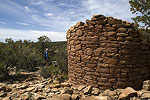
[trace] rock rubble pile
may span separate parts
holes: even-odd
[[[150,80],[144,81],[143,84],[143,89],[137,91],[130,87],[128,87],[124,89],[116,89],[112,91],[108,89],[104,91],[102,91],[98,88],[95,88],[90,85],[90,86],[79,85],[71,86],[68,82],[51,84],[51,80],[50,79],[48,80],[42,79],[42,81],[36,80],[38,81],[32,82],[27,82],[16,84],[8,84],[0,83],[0,100],[149,100],[150,98]]]

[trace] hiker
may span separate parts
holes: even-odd
[[[44,58],[46,63],[46,67],[48,67],[48,48],[46,48],[44,54]]]

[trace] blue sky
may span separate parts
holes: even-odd
[[[131,14],[130,9],[129,0],[0,0],[1,1],[0,6],[0,41],[4,41],[6,37],[7,38],[11,38],[14,40],[25,39],[29,40],[36,41],[39,36],[45,35],[49,37],[52,41],[65,41],[66,39],[66,32],[69,28],[75,24],[80,21],[85,22],[86,19],[90,19],[93,15],[98,14],[102,14],[106,16],[112,16],[123,20],[127,20],[132,22],[131,17],[133,17],[132,12]]]

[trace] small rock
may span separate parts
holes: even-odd
[[[10,97],[6,97],[4,98],[2,99],[4,100],[11,100]]]
[[[100,94],[103,96],[108,96],[110,91],[108,88],[107,90],[106,90]]]
[[[108,94],[108,96],[113,96],[117,95],[117,92],[115,91],[109,91]]]
[[[19,94],[18,93],[14,93],[9,96],[12,98],[12,99],[20,97],[19,96]]]
[[[59,91],[59,89],[57,88],[52,88],[51,91],[55,93]]]
[[[30,87],[25,90],[28,92],[30,92],[34,90],[36,88],[34,87]]]
[[[150,89],[150,85],[143,85],[142,89],[143,88],[145,90],[149,91]]]
[[[48,89],[47,88],[45,92],[48,93],[52,90],[49,88]]]
[[[84,85],[80,85],[77,89],[80,91],[84,89],[86,87]]]
[[[11,87],[13,88],[15,88],[19,85],[17,84],[12,84]]]
[[[86,97],[81,99],[82,100],[108,100],[108,97],[106,96],[90,96]]]
[[[101,96],[96,98],[99,98],[96,100],[108,100],[108,96]]]
[[[20,98],[13,98],[13,100],[23,100]]]
[[[75,85],[71,87],[72,89],[77,90],[78,88],[79,87]]]
[[[60,90],[61,95],[62,94],[64,94],[68,92],[70,88],[68,87],[66,87]]]
[[[71,97],[72,99],[70,100],[79,100],[79,95],[75,94],[74,93]]]
[[[44,88],[45,86],[46,85],[42,83],[37,85],[39,89],[40,88]]]
[[[58,95],[55,95],[54,98],[62,100],[70,100],[71,99],[71,95],[67,94],[62,94]]]
[[[101,92],[100,91],[98,88],[93,88],[92,90],[92,94],[97,95]]]
[[[69,87],[70,85],[71,84],[65,82],[60,84],[62,87]]]
[[[58,91],[54,94],[60,94],[60,91]]]
[[[46,97],[36,93],[35,94],[34,92],[33,97],[35,100],[39,100],[46,99]]]
[[[62,85],[58,84],[53,84],[48,87],[52,88],[58,88]]]
[[[6,97],[7,95],[8,94],[4,92],[0,92],[0,97]]]
[[[29,84],[26,83],[22,85],[19,85],[15,88],[20,89],[24,89],[28,88]]]
[[[137,91],[138,98],[139,97],[140,97],[145,93],[141,91]]]
[[[62,100],[64,99],[54,98],[54,97],[47,100]]]
[[[143,88],[142,86],[143,90],[145,90],[149,91],[150,89],[150,80],[145,81],[143,83]]]
[[[52,97],[54,94],[55,93],[48,93],[48,96]]]
[[[149,99],[150,99],[150,92],[147,92],[143,93],[143,94],[141,98],[145,100],[146,98],[146,100]]]
[[[92,86],[91,85],[89,86],[84,89],[83,90],[84,94],[88,94],[91,93],[92,89]]]
[[[32,91],[34,92],[38,92],[38,87],[34,87],[36,88]]]
[[[24,96],[19,96],[24,100],[29,100],[30,96],[28,95],[22,95]]]
[[[2,86],[0,90],[7,92],[10,92],[12,89],[10,87],[6,86]]]
[[[61,83],[57,80],[53,80],[53,84],[56,84]]]

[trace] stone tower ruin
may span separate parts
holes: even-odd
[[[102,90],[109,89],[124,88],[129,86],[134,88],[135,89],[139,89],[142,84],[143,80],[146,80],[149,76],[149,72],[150,66],[149,68],[150,56],[150,43],[147,35],[144,34],[139,32],[139,29],[135,28],[135,24],[110,17],[106,17],[102,15],[92,15],[94,16],[90,20],[86,20],[86,23],[80,22],[79,22],[68,30],[67,33],[68,58],[68,70],[69,80],[72,84],[77,85],[91,85],[94,87],[98,87]]]

